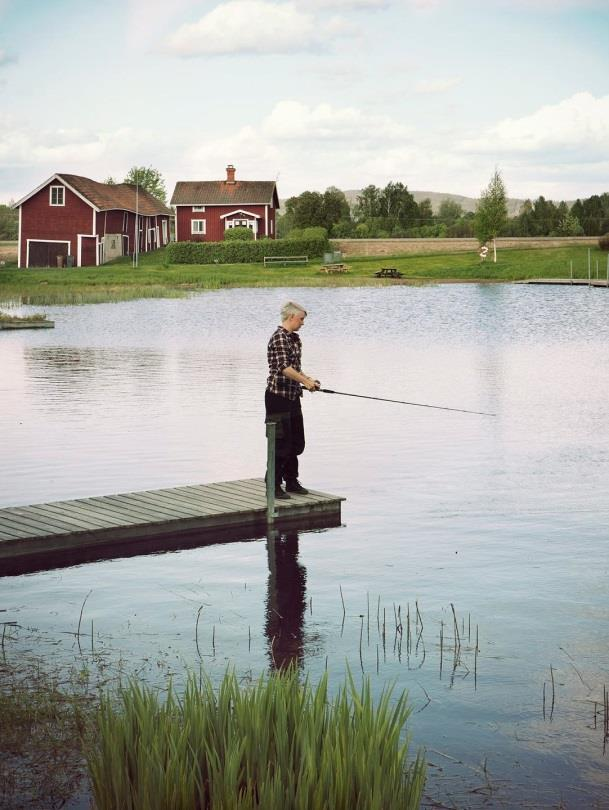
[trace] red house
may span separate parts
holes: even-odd
[[[235,176],[235,167],[229,164],[226,169],[226,179],[218,181],[186,181],[177,183],[170,204],[175,208],[176,224],[175,241],[223,241],[225,230],[244,225],[253,231],[255,239],[266,236],[275,238],[275,218],[279,200],[275,181],[236,181]]]
[[[54,175],[12,206],[19,209],[18,266],[23,268],[71,265],[80,266],[99,265],[119,256],[133,253],[135,246],[136,220],[139,233],[138,252],[146,252],[167,244],[170,238],[170,220],[173,212],[160,201],[141,188],[131,184],[104,184],[79,176],[64,173]]]

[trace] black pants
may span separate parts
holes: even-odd
[[[266,390],[265,398],[266,422],[276,422],[276,455],[275,474],[276,486],[280,485],[283,480],[292,481],[298,478],[298,456],[304,451],[305,445],[304,428],[300,397],[294,401]]]

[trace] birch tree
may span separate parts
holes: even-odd
[[[507,221],[507,215],[506,190],[500,172],[496,169],[487,187],[481,194],[477,207],[475,225],[477,238],[482,246],[491,239],[493,244],[493,262],[497,262],[496,245],[496,238],[500,231]]]

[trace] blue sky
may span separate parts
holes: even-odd
[[[22,196],[58,170],[104,180],[109,174],[120,180],[133,164],[152,165],[163,173],[170,193],[177,180],[221,179],[227,162],[235,164],[240,179],[278,179],[281,197],[334,185],[348,189],[400,180],[411,189],[477,195],[499,166],[510,196],[572,199],[609,190],[609,0],[166,0],[0,0],[0,203]]]

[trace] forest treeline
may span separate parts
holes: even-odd
[[[418,203],[402,182],[390,182],[383,189],[371,184],[360,192],[354,205],[350,206],[345,194],[338,188],[331,186],[325,192],[307,191],[286,200],[284,213],[279,216],[277,230],[279,236],[296,235],[305,228],[324,227],[332,238],[378,238],[473,237],[478,235],[475,212],[465,212],[459,203],[448,198],[441,202],[438,211],[434,213],[430,199],[425,199]],[[609,232],[609,192],[572,203],[550,201],[541,196],[534,200],[525,200],[517,216],[505,217],[497,235],[518,237],[555,236],[598,236]]]

